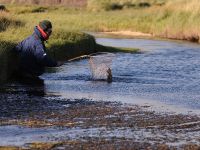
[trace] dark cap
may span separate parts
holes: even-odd
[[[52,26],[51,22],[47,20],[42,20],[44,21],[39,22],[39,26],[45,31],[51,28],[52,28]]]

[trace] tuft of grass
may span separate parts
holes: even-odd
[[[119,10],[123,9],[123,5],[116,3],[110,3],[112,4],[107,4],[105,7],[106,12],[107,11],[114,10]]]
[[[137,5],[142,8],[149,7],[151,6],[151,4],[147,2],[141,2]]]
[[[15,27],[13,28],[18,27],[20,27],[24,25],[24,23],[19,20],[13,19],[13,17],[9,17],[11,16],[7,13],[5,12],[0,12],[0,32],[4,31],[9,27]]]
[[[30,12],[35,13],[39,13],[46,12],[48,9],[44,7],[37,7],[39,8],[35,8]]]

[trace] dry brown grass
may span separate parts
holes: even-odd
[[[72,7],[83,7],[87,5],[87,0],[0,0],[0,3],[12,3],[27,4],[45,5],[54,5],[52,6],[57,5],[62,5]]]

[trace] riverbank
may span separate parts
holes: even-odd
[[[54,34],[52,42],[49,43],[47,52],[50,57],[58,61],[66,61],[69,59],[83,55],[85,55],[96,52],[96,43],[94,37],[83,33],[67,32],[61,33],[57,32],[57,36],[56,34]],[[13,50],[14,48],[17,44],[17,42],[1,41],[0,44],[0,64],[1,68],[0,73],[0,83],[4,83],[14,75],[13,73],[18,69],[19,61],[19,59],[17,53]],[[70,38],[74,38],[71,41]],[[62,34],[62,36],[58,35]]]
[[[0,108],[0,131],[1,135],[0,140],[0,149],[3,150],[7,149],[11,150],[16,149],[36,149],[40,150],[47,149],[80,149],[80,147],[83,149],[114,149],[118,148],[127,149],[156,149],[158,150],[169,149],[198,150],[200,145],[199,136],[199,131],[200,119],[198,115],[188,113],[180,114],[172,111],[165,111],[161,108],[159,109],[164,111],[155,111],[151,105],[147,104],[138,105],[121,103],[120,101],[112,102],[105,99],[102,101],[98,101],[84,98],[80,99],[62,98],[57,95],[44,93],[44,86],[39,84],[31,85],[21,85],[17,83],[11,85],[1,86],[0,91]]]
[[[160,38],[164,38],[176,40],[187,40],[187,41],[199,43],[199,38],[200,34],[199,29],[200,29],[198,25],[200,20],[198,19],[199,9],[199,1],[195,0],[188,1],[184,1],[174,0],[175,1],[168,0],[142,1],[144,2],[136,1],[129,1],[129,3],[125,0],[120,2],[118,1],[107,3],[107,5],[103,5],[103,2],[96,2],[95,6],[99,9],[109,10],[114,10],[120,14],[118,15],[123,15],[123,22],[118,18],[111,18],[120,24],[116,25],[111,23],[110,22],[111,28],[104,26],[103,31],[106,32],[128,36],[142,36],[136,32],[141,32],[147,34],[146,36],[152,35],[153,37]],[[100,5],[97,7],[97,3]],[[126,8],[128,4],[128,9]],[[114,14],[113,12],[109,14]]]
[[[159,112],[149,105],[145,104],[140,105],[126,104],[114,100],[126,101],[126,96],[134,93],[145,95],[148,97],[153,96],[166,102],[176,103],[179,108],[184,106],[190,106],[195,109],[199,109],[199,100],[198,78],[199,63],[198,48],[189,47],[181,45],[175,46],[171,43],[150,43],[141,43],[142,47],[148,48],[152,48],[152,53],[145,55],[135,57],[127,55],[118,60],[115,74],[113,74],[113,84],[108,84],[105,82],[91,81],[87,71],[87,67],[83,67],[83,62],[78,66],[78,62],[66,65],[65,68],[59,68],[63,74],[53,74],[51,77],[52,72],[46,75],[45,84],[41,86],[19,84],[15,88],[15,83],[0,86],[0,119],[1,117],[0,126],[2,147],[0,149],[84,149],[115,149],[119,148],[132,149],[133,146],[136,149],[176,149],[195,150],[200,148],[199,133],[200,120],[199,115],[194,115],[190,112],[184,112],[187,114],[181,114],[173,112]],[[138,31],[150,34],[156,36],[180,39],[183,37],[192,37],[197,34],[197,38],[191,38],[191,41],[198,42],[198,11],[192,12],[191,8],[185,9],[185,5],[189,6],[195,1],[189,1],[184,4],[177,2],[165,5],[139,9],[130,9],[111,11],[104,11],[100,12],[76,9],[67,9],[63,7],[13,6],[8,6],[9,12],[2,13],[3,27],[0,23],[0,34],[1,40],[0,44],[1,48],[0,61],[1,70],[6,79],[10,74],[11,66],[17,67],[16,62],[8,51],[17,43],[32,33],[33,27],[40,20],[47,18],[53,22],[53,34],[47,45],[49,49],[49,55],[59,60],[84,54],[94,50],[116,51],[116,48],[98,45],[91,35],[80,33],[80,31],[100,31],[104,32],[123,31],[129,31],[133,32]],[[132,46],[142,40],[131,41],[127,38],[127,42]],[[94,98],[99,95],[104,97],[99,97],[105,101],[98,101]],[[66,96],[68,98],[60,98],[59,94]],[[132,94],[129,101],[134,102]],[[86,68],[86,73],[79,73]],[[8,146],[8,142],[12,143],[13,147]],[[198,0],[193,6],[198,6]],[[88,94],[88,99],[82,97]],[[76,98],[69,98],[70,94]],[[117,96],[112,99],[113,94]],[[118,40],[114,42],[120,44]],[[110,102],[108,98],[114,101]],[[72,72],[75,67],[76,71]],[[110,92],[108,96],[106,92]]]
[[[149,36],[173,39],[182,40],[186,40],[194,42],[199,42],[199,37],[200,33],[198,13],[199,7],[199,1],[193,0],[185,2],[177,0],[173,1],[167,0],[162,1],[157,0],[155,5],[153,1],[149,1],[149,7],[133,7],[136,5],[140,5],[139,3],[135,4],[132,2],[128,8],[124,7],[120,9],[106,10],[106,5],[110,6],[120,5],[128,5],[125,0],[124,0],[122,4],[116,0],[115,4],[113,1],[104,6],[103,2],[96,2],[88,4],[89,6],[82,8],[68,8],[60,6],[61,7],[56,6],[52,7],[44,6],[31,6],[7,5],[7,9],[9,10],[9,14],[15,14],[15,19],[23,20],[25,28],[29,29],[25,31],[21,31],[24,35],[28,35],[30,33],[32,24],[37,24],[39,19],[40,20],[48,17],[53,23],[55,29],[59,29],[65,31],[79,31],[102,32],[121,32],[121,34],[126,34],[140,36],[142,32],[142,34]],[[17,32],[12,30],[12,34],[13,33]],[[99,8],[95,9],[97,5]],[[137,33],[140,32],[140,35]]]
[[[0,87],[0,120],[0,143],[2,149],[8,148],[9,145],[16,149],[81,149],[115,149],[119,148],[130,149],[178,149],[192,150],[199,149],[199,128],[200,124],[199,111],[199,91],[198,85],[200,81],[198,77],[199,73],[199,52],[198,54],[199,45],[166,41],[162,41],[135,39],[116,39],[96,38],[97,43],[111,44],[111,46],[125,45],[129,47],[135,46],[150,50],[148,52],[136,55],[128,53],[116,53],[112,63],[113,79],[113,83],[108,83],[104,81],[93,80],[90,75],[89,65],[87,60],[66,63],[63,66],[41,76],[40,84],[28,84],[15,82],[8,83]],[[169,104],[167,108],[165,104]],[[160,109],[155,109],[155,106]]]
[[[65,149],[90,149],[114,149],[118,148],[127,149],[155,149],[159,150],[168,149],[199,150],[199,133],[198,128],[200,124],[200,118],[197,116],[158,112],[147,110],[152,106],[145,105],[141,106],[133,105],[125,105],[118,102],[97,102],[85,99],[75,100],[50,101],[43,99],[34,99],[40,103],[46,102],[43,105],[44,109],[32,112],[28,114],[18,113],[17,117],[13,118],[11,117],[17,113],[14,108],[11,116],[2,118],[1,123],[0,130],[4,129],[5,131],[9,129],[10,133],[2,133],[6,137],[2,141],[11,145],[19,145],[10,147],[10,149],[58,149],[60,148]],[[7,146],[1,146],[0,149],[9,149]],[[27,132],[17,133],[22,130]],[[14,139],[12,134],[16,134]],[[32,134],[33,131],[36,134]],[[18,139],[21,139],[19,143]]]
[[[0,65],[2,69],[0,71],[0,83],[4,83],[11,77],[13,73],[18,67],[18,59],[16,54],[12,51],[15,46],[21,41],[28,36],[32,34],[34,26],[30,20],[25,16],[30,13],[33,14],[34,19],[36,14],[40,12],[32,13],[38,8],[34,6],[27,8],[23,6],[16,10],[14,9],[18,7],[11,6],[11,12],[3,12],[5,11],[0,12],[0,36],[1,34],[0,43]],[[66,61],[69,59],[83,55],[91,54],[92,53],[105,51],[112,52],[128,52],[135,53],[140,51],[136,48],[129,49],[120,47],[121,48],[108,47],[96,44],[95,39],[92,35],[87,34],[80,31],[70,31],[65,29],[63,25],[62,27],[55,28],[52,36],[46,45],[47,47],[47,52],[49,56],[56,60],[61,61]],[[51,14],[57,11],[55,9],[51,10]],[[35,19],[35,25],[37,25],[39,21]],[[45,17],[49,14],[45,13]],[[57,18],[58,14],[54,17]],[[24,17],[22,21],[21,17]],[[14,15],[18,14],[17,17]],[[29,10],[24,10],[24,8]],[[22,12],[22,16],[21,15]]]
[[[84,55],[88,55],[92,53],[101,52],[115,52],[113,53],[119,52],[138,53],[139,49],[135,48],[111,47],[100,45],[95,42],[95,38],[91,35],[79,32],[64,32],[66,33],[62,33],[62,36],[56,35],[53,36],[53,38],[52,42],[48,44],[47,49],[48,47],[47,52],[50,57],[58,61],[66,61],[73,58]],[[14,71],[16,71],[18,67],[19,63],[19,59],[18,56],[13,50],[17,43],[14,43],[6,41],[0,41],[0,68],[1,66],[0,75],[0,84],[5,82],[13,76]]]

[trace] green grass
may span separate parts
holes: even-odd
[[[39,20],[48,19],[53,22],[53,26],[55,30],[62,30],[63,32],[74,31],[118,31],[125,30],[134,31],[138,31],[146,33],[150,33],[154,35],[154,36],[170,38],[197,41],[200,34],[200,26],[199,28],[200,20],[199,16],[200,14],[200,2],[197,0],[193,0],[189,1],[185,0],[147,0],[142,1],[143,3],[148,2],[150,5],[150,7],[134,7],[140,4],[141,1],[137,0],[104,0],[100,1],[92,0],[88,0],[88,8],[75,9],[71,8],[59,7],[20,6],[10,5],[6,6],[10,12],[10,16],[14,16],[15,19],[25,22],[24,27],[16,32],[12,29],[8,29],[11,31],[7,31],[8,35],[14,34],[20,32],[20,37],[17,37],[17,39],[23,39],[23,37],[28,36],[32,31],[34,25],[38,24]],[[108,7],[105,5],[112,5],[114,4],[123,5],[123,8],[120,10],[118,9],[114,11],[108,11],[103,7]],[[0,33],[1,37],[8,37],[5,35]],[[125,7],[125,5],[132,5],[133,7]],[[100,8],[96,9],[97,5]],[[15,37],[10,39],[16,39]]]
[[[117,47],[105,46],[97,44],[96,46],[96,50],[99,52],[110,52],[115,53],[119,52],[128,53],[140,53],[140,50],[137,48],[131,48]]]
[[[82,55],[85,55],[91,53],[96,52],[95,46],[96,48],[96,43],[94,37],[90,35],[84,33],[76,32],[63,32],[60,30],[61,31],[56,31],[55,33],[49,41],[49,43],[47,46],[48,54],[53,58],[57,60],[60,60],[65,61],[68,59]]]
[[[84,33],[79,31],[86,29],[89,30],[93,25],[89,23],[89,19],[92,17],[88,11],[83,11],[87,14],[82,14],[80,10],[74,9],[67,9],[63,7],[58,8],[54,7],[47,7],[27,6],[29,7],[21,6],[14,6],[12,5],[7,7],[10,12],[0,12],[0,65],[1,69],[0,74],[0,83],[6,80],[11,76],[13,72],[17,67],[17,60],[16,56],[11,52],[14,46],[28,36],[32,34],[34,26],[37,25],[40,20],[47,19],[51,20],[53,24],[53,33],[49,40],[47,44],[48,51],[47,52],[50,56],[57,60],[65,60],[82,55],[97,52],[97,50],[103,51],[108,50],[107,48],[102,46],[101,49],[97,49],[96,43],[94,37],[90,35]],[[88,23],[84,22],[84,25],[82,24],[86,16],[91,16],[88,18]],[[80,16],[78,18],[82,20],[76,20],[76,16]],[[122,51],[119,49],[115,49],[115,50]],[[127,50],[123,52],[128,52]]]
[[[108,48],[95,46],[95,39],[91,36],[80,32],[83,31],[120,31],[124,30],[131,31],[138,31],[151,34],[157,37],[171,38],[174,39],[189,40],[195,42],[199,42],[200,30],[200,0],[145,0],[141,2],[140,0],[103,0],[99,1],[93,0],[88,0],[88,4],[87,8],[78,8],[54,7],[56,6],[51,7],[11,5],[5,5],[8,11],[0,12],[0,41],[4,41],[9,47],[10,43],[17,43],[26,37],[32,34],[34,26],[41,20],[47,19],[52,21],[53,25],[53,33],[47,45],[49,54],[53,57],[58,60],[66,59],[94,51],[119,51],[130,52],[135,51],[122,48],[114,49],[116,48]],[[0,46],[0,57],[2,58],[2,52],[9,48],[4,46]]]
[[[122,30],[139,31],[146,33],[151,33],[156,36],[171,38],[182,39],[186,39],[190,40],[193,37],[197,37],[200,33],[199,27],[200,19],[199,17],[200,11],[199,12],[200,2],[197,0],[193,0],[189,1],[185,0],[153,0],[143,1],[141,2],[148,2],[151,6],[147,8],[140,8],[134,7],[136,5],[138,5],[141,1],[137,0],[103,0],[99,1],[93,0],[88,0],[88,8],[82,9],[77,9],[61,7],[50,7],[30,6],[26,6],[8,5],[7,8],[9,11],[9,13],[4,13],[1,17],[6,15],[3,22],[8,22],[5,24],[0,23],[1,27],[0,26],[0,30],[6,30],[6,32],[0,32],[0,37],[5,40],[8,39],[16,41],[20,41],[25,37],[32,33],[34,25],[38,24],[39,20],[48,19],[52,21],[54,30],[53,34],[56,34],[56,30],[59,30],[63,32],[96,31],[120,31]],[[104,7],[108,7],[104,5],[111,5],[113,4],[123,5],[123,8],[122,10],[110,11],[105,11]],[[98,6],[99,11],[91,11],[90,8],[94,8]],[[130,6],[128,10],[124,5],[134,5],[131,8]],[[14,26],[10,28],[7,26]],[[18,27],[15,25],[18,24]]]

